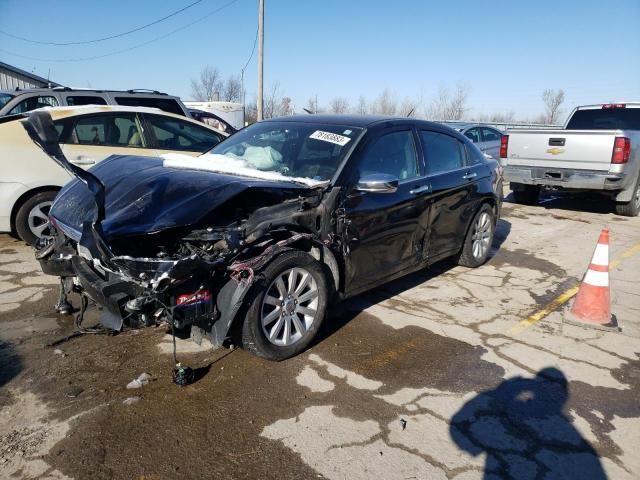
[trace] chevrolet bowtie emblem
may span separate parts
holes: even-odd
[[[547,149],[547,151],[546,152],[551,154],[553,155],[557,155],[564,152],[566,150],[558,148],[554,147],[554,148]]]

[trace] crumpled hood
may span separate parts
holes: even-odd
[[[308,188],[288,182],[262,180],[182,168],[168,168],[163,165],[163,160],[155,157],[113,156],[89,170],[105,185],[105,218],[102,222],[102,229],[108,238],[154,232],[178,226],[186,226],[196,224],[211,212],[240,193],[250,189],[261,191],[268,189],[277,189],[290,192],[292,198]],[[96,208],[93,196],[84,183],[75,179],[63,188],[53,204],[50,214],[56,219],[79,232],[84,222],[93,220]]]

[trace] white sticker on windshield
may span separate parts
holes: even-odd
[[[342,146],[346,145],[351,139],[347,137],[337,134],[329,132],[321,131],[317,130],[309,138],[320,140],[328,142]]]

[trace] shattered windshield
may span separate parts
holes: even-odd
[[[14,96],[10,94],[6,93],[0,93],[0,108],[4,107]]]
[[[286,122],[266,122],[255,124],[237,133],[212,149],[209,154],[226,156],[241,167],[266,172],[271,172],[287,177],[302,178],[317,181],[328,181],[334,176],[346,153],[356,140],[362,129],[348,126]]]

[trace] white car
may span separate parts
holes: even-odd
[[[101,106],[55,107],[49,110],[60,139],[60,145],[67,158],[73,163],[83,168],[88,168],[112,155],[157,156],[164,153],[177,152],[197,156],[207,151],[229,135],[194,120],[153,108],[99,105]],[[4,117],[0,123],[0,232],[14,232],[28,243],[33,243],[36,239],[49,233],[48,211],[59,189],[71,180],[71,176],[33,143],[23,126],[22,116]]]

